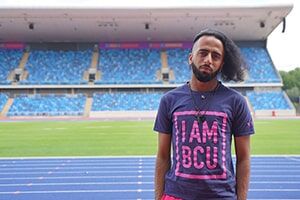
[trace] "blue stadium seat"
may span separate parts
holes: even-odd
[[[6,94],[2,93],[0,95],[0,112],[1,112],[5,105],[8,99],[8,96]]]
[[[83,74],[90,66],[92,55],[92,50],[87,50],[83,51],[33,51],[31,52],[27,63],[25,67],[29,74],[27,80],[22,81],[19,83],[26,85],[30,84],[55,85],[59,84],[63,85],[68,84],[79,84],[88,83],[83,81]]]
[[[188,58],[190,51],[190,49],[168,49],[167,51],[168,65],[171,70],[173,70],[175,78],[174,80],[170,81],[170,83],[183,83],[189,80],[191,75],[191,71],[188,62]]]
[[[265,48],[261,47],[242,47],[241,52],[244,56],[248,65],[249,65],[249,69],[247,73],[248,75],[246,78],[246,83],[280,83],[280,79],[273,65],[272,61]],[[188,56],[190,52],[190,49],[167,49],[168,60],[168,64],[169,68],[173,70],[175,76],[175,80],[170,81],[170,83],[183,83],[190,79],[191,70],[188,64]]]
[[[82,94],[72,95],[66,95],[68,94],[60,95],[53,94],[43,95],[38,94],[34,95],[27,95],[19,95],[15,98],[13,103],[10,109],[9,108],[8,116],[78,116],[83,115],[86,100],[86,96]]]
[[[163,82],[157,80],[156,73],[161,67],[161,61],[160,54],[161,50],[153,49],[101,49],[98,67],[102,74],[102,78],[94,83],[99,84],[159,84]],[[87,81],[82,79],[84,71],[89,68],[92,54],[92,50],[84,51],[32,51],[26,65],[26,69],[29,73],[27,80],[24,80],[19,83],[26,85],[33,84],[55,85],[59,84],[63,85],[70,84],[87,84]],[[261,47],[242,47],[241,51],[249,65],[248,76],[245,83],[278,83],[281,81],[265,48]],[[188,56],[191,49],[167,49],[168,63],[169,68],[174,71],[175,80],[171,80],[170,83],[183,83],[189,80],[191,72],[188,63]],[[10,71],[17,67],[22,55],[22,51],[18,50],[0,50],[0,57],[5,61],[0,63],[0,80],[1,84],[10,84],[10,81],[7,81],[7,77]]]
[[[116,92],[112,93],[94,93],[93,98],[92,111],[140,111],[157,110],[159,105],[160,99],[163,93],[155,92],[151,93],[137,92]]]
[[[23,54],[23,51],[21,50],[16,50],[0,49],[0,61],[1,59],[0,66],[0,84],[5,85],[7,85],[11,83],[12,82],[7,80],[7,79],[11,71],[18,67],[19,64]]]
[[[265,48],[261,47],[242,47],[241,51],[245,58],[249,66],[248,75],[248,77],[246,81],[248,83],[280,83],[280,79],[276,72],[276,70],[273,65],[272,61]]]
[[[102,76],[101,80],[95,81],[96,84],[151,84],[157,82],[156,73],[161,67],[160,50],[152,49],[100,49],[100,57],[99,61],[98,68],[101,72]]]
[[[261,92],[247,92],[247,94],[246,94],[254,110],[285,110],[292,109],[286,99],[283,92],[281,91],[265,91]]]

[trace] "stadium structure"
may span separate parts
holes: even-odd
[[[222,31],[236,41],[249,66],[245,81],[240,83],[225,82],[224,84],[237,90],[244,95],[254,116],[294,116],[296,112],[290,100],[282,89],[283,83],[279,73],[274,65],[266,47],[268,37],[276,27],[282,25],[283,32],[285,28],[285,19],[294,5],[286,3],[277,4],[265,2],[246,3],[233,5],[219,4],[204,4],[200,2],[189,5],[180,5],[174,4],[167,6],[132,5],[122,6],[107,5],[65,6],[0,6],[0,112],[2,118],[78,117],[101,118],[105,119],[113,117],[124,118],[143,118],[154,117],[163,93],[184,83],[189,80],[191,73],[188,64],[188,55],[191,48],[193,36],[204,28],[212,28]]]

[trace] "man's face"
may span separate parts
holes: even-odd
[[[201,82],[207,82],[215,78],[218,73],[221,69],[223,64],[224,56],[224,50],[222,42],[218,39],[213,36],[203,36],[198,39],[198,41],[194,44],[192,52],[189,57],[189,63],[192,68],[194,76]]]

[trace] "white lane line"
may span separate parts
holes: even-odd
[[[300,164],[296,162],[285,162],[284,160],[281,162],[263,162],[255,161],[251,161],[251,166],[258,166],[271,165],[269,166],[265,166],[268,167],[272,167],[276,166],[280,165],[278,166],[290,165],[294,165],[296,166]]]
[[[42,170],[46,170],[61,169],[67,169],[69,170],[74,169],[78,170],[81,169],[85,170],[92,169],[137,169],[137,170],[141,168],[141,166],[94,166],[76,167],[65,166],[61,166],[57,168],[55,167],[48,167],[50,168],[45,167],[41,167],[21,168],[16,168],[0,169],[0,171],[4,172],[13,171],[27,171]],[[144,166],[143,169],[154,169],[154,166]]]
[[[113,181],[115,182],[62,182],[42,183],[31,183],[11,184],[0,184],[0,187],[7,187],[26,186],[58,186],[77,185],[140,185],[145,184],[143,185],[149,184],[153,185],[155,183],[152,181],[140,181],[136,182],[136,181],[129,182],[127,181],[123,182],[119,182]],[[250,184],[299,184],[300,182],[300,181],[251,181]]]
[[[63,183],[59,182],[55,183],[35,183],[17,184],[0,184],[0,187],[8,187],[25,186],[58,186],[83,185],[146,185],[150,184],[152,185],[155,183],[153,182],[145,182],[139,181],[141,182],[73,182],[75,183],[69,182]]]
[[[293,161],[300,162],[300,158],[298,157],[296,158],[292,157],[288,157],[286,158]],[[300,163],[298,163],[298,164],[299,164]]]
[[[19,164],[25,164],[23,165],[30,164],[39,164],[48,163],[53,164],[65,162],[78,163],[95,163],[93,162],[99,163],[103,162],[118,163],[123,163],[132,162],[136,163],[141,161],[138,158],[126,158],[112,159],[108,158],[94,159],[83,159],[85,158],[79,159],[74,158],[66,159],[59,159],[49,158],[49,160],[26,159],[3,159],[2,157],[2,161],[0,158],[0,165],[7,164],[13,164],[11,163]],[[295,160],[296,161],[288,160],[272,161],[268,161],[252,160],[252,165],[264,165],[268,164],[269,165],[282,165],[286,164],[299,165],[299,162]],[[142,161],[152,163],[150,162],[155,162],[155,158],[149,158],[145,159],[145,157]]]
[[[0,173],[0,175],[26,175],[33,174],[31,175],[38,174],[88,174],[103,173],[107,173],[111,174],[116,173],[152,173],[155,171],[153,170],[138,170],[118,171],[113,171],[109,170],[105,171],[71,171],[67,170],[69,171],[54,171],[48,172],[50,171],[38,172],[8,172]]]
[[[261,175],[251,174],[251,177],[268,177],[272,178],[272,177],[287,178],[296,178],[300,177],[300,175],[296,174],[298,175],[288,175],[284,174],[280,175],[273,175],[275,174],[269,175]]]
[[[117,173],[152,173],[154,172],[154,168],[151,170],[139,170],[141,169],[140,167],[136,167],[136,170],[119,170],[113,171],[109,170],[105,170],[97,171],[99,170],[91,171],[85,170],[77,171],[79,170],[74,171],[70,171],[69,168],[63,168],[59,167],[61,168],[56,168],[51,170],[68,170],[66,171],[46,171],[48,170],[38,172],[34,171],[26,172],[0,172],[0,175],[28,175],[51,174],[95,174],[99,173],[101,174],[110,173],[108,174]],[[281,169],[283,170],[277,169],[279,170],[254,170],[250,171],[252,172],[251,176],[256,174],[254,173],[256,172],[270,172],[268,173],[284,172],[286,175],[287,171],[285,170]],[[288,172],[292,173],[299,172],[300,172],[300,168],[299,170],[295,170],[289,169]],[[145,167],[142,168],[145,169]],[[284,175],[281,176],[284,177]]]
[[[67,193],[117,193],[132,192],[136,193],[147,192],[154,192],[154,189],[137,189],[132,190],[57,190],[49,191],[51,190],[37,191],[23,191],[5,192],[0,192],[0,194],[19,194],[17,195],[24,194],[40,194]],[[248,191],[270,192],[300,192],[300,189],[251,189]]]
[[[300,184],[300,181],[250,181],[251,184]]]
[[[17,195],[24,194],[44,194],[61,193],[117,193],[132,192],[136,193],[147,192],[154,192],[154,189],[137,189],[133,190],[55,190],[51,191],[47,190],[41,191],[24,191],[6,192],[0,192],[0,194],[19,194]]]
[[[153,175],[140,175],[136,176],[132,175],[124,176],[126,175],[120,176],[115,176],[111,175],[113,176],[71,176],[53,177],[47,177],[43,176],[37,177],[14,177],[4,178],[0,178],[0,180],[37,180],[54,179],[80,179],[103,178],[103,179],[108,178],[115,178],[113,179],[120,178],[153,178]]]
[[[139,176],[133,175],[124,175],[120,176],[116,175],[111,175],[113,176],[64,176],[48,177],[44,176],[36,177],[12,177],[2,178],[1,176],[0,180],[28,180],[45,179],[79,179],[98,178],[153,178],[153,175],[137,175]],[[252,178],[300,178],[300,175],[251,175]]]
[[[117,170],[126,169],[130,170],[131,169],[141,170],[139,169],[146,169],[150,170],[155,168],[154,165],[150,165],[144,166],[146,165],[140,166],[142,165],[130,166],[109,166],[105,165],[101,166],[89,166],[75,167],[68,165],[59,165],[61,166],[45,167],[31,167],[17,168],[13,167],[7,168],[0,168],[0,174],[5,173],[18,173],[18,171],[24,172],[25,173],[29,173],[30,171],[43,170],[47,171],[58,170],[77,170],[86,171],[94,169],[115,169]],[[255,172],[287,172],[287,171],[286,169],[263,169],[251,168],[252,170],[252,174],[255,174]],[[295,168],[291,167],[288,171],[288,172],[299,172],[300,170],[300,166]]]
[[[137,165],[154,165],[154,162],[126,162],[122,163],[118,162],[111,162],[87,163],[83,163],[65,162],[59,162],[61,163],[46,164],[48,163],[34,164],[21,164],[17,163],[7,164],[0,164],[0,171],[2,167],[3,168],[7,167],[8,168],[14,167],[15,168],[33,167],[48,166],[46,167],[56,166],[64,164],[70,166],[94,166],[92,165],[99,166],[104,166],[115,165],[119,166],[120,165],[125,166],[130,165],[128,166]]]
[[[250,187],[249,191],[256,192],[300,192],[300,189],[285,189],[281,188],[277,189],[251,189]]]
[[[116,166],[120,167],[120,165],[124,166],[154,166],[154,162],[130,162],[122,163],[118,162],[114,163],[110,162],[88,163],[82,163],[64,162],[60,162],[62,163],[44,164],[46,163],[38,164],[0,164],[0,171],[6,169],[12,170],[25,169],[29,168],[32,169],[36,169],[39,167],[55,167],[59,165],[63,165],[71,167],[82,166],[89,166],[87,167],[96,166]],[[290,170],[291,169],[300,169],[300,165],[298,163],[292,164],[287,163],[285,164],[271,165],[271,166],[268,164],[259,166],[254,164],[251,165],[251,169],[272,169],[274,170],[279,168],[284,168],[288,165]]]
[[[274,173],[278,172],[282,172],[286,173],[291,172],[300,172],[300,168],[298,169],[287,169],[289,170],[285,169],[253,169],[250,171],[254,173],[257,172],[274,172]]]

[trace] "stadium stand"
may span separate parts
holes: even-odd
[[[142,111],[157,110],[159,105],[160,97],[161,99],[162,93],[160,92],[153,92],[149,93],[143,92],[116,92],[112,93],[94,93],[93,98],[92,111],[136,111],[134,110]]]
[[[156,73],[161,67],[160,50],[156,49],[101,49],[98,67],[102,75],[102,79],[94,81],[97,84],[160,84],[163,82],[156,77]],[[45,85],[52,84],[56,85],[77,84],[87,84],[88,82],[83,79],[83,75],[90,65],[92,53],[92,50],[78,51],[37,51],[33,50],[30,54],[28,62],[26,64],[26,69],[29,72],[28,79],[20,81],[21,84],[30,84]],[[248,72],[247,83],[280,83],[280,79],[265,48],[261,47],[241,47],[241,51],[250,67]],[[189,78],[191,73],[187,61],[190,49],[177,49],[167,49],[167,56],[168,66],[174,73],[174,79],[169,83],[185,83]],[[1,84],[9,84],[7,77],[10,71],[18,65],[22,55],[22,51],[18,50],[1,50],[0,55],[4,61],[0,65],[1,74],[0,75]]]
[[[264,91],[258,92],[250,91],[252,92],[247,92],[247,96],[254,110],[285,110],[292,109],[287,100],[287,99],[282,91]]]
[[[102,75],[102,79],[94,82],[97,84],[145,84],[162,83],[156,79],[156,71],[160,69],[161,65],[160,54],[160,50],[152,49],[100,49],[100,57],[98,66],[98,70],[100,70]]]
[[[159,49],[144,48],[140,49],[99,49],[100,57],[97,68],[101,73],[101,79],[95,80],[95,84],[99,86],[106,84],[117,85],[129,85],[133,84],[148,85],[155,84],[164,85],[162,79],[161,81],[156,73],[162,69],[161,52],[166,52],[167,68],[172,71],[174,77],[167,82],[173,84],[181,84],[189,80],[191,71],[188,65],[188,55],[191,49],[183,48],[163,48]],[[93,51],[90,47],[90,50],[74,51],[32,50],[25,66],[29,73],[26,80],[21,80],[20,83],[26,85],[76,85],[80,84],[87,85],[88,81],[84,79],[84,73],[91,65],[91,60]],[[7,116],[84,116],[84,105],[86,101],[86,95],[79,94],[74,96],[66,95],[54,95],[49,92],[49,95],[19,95],[15,98]],[[164,90],[158,89],[153,92],[148,92],[145,88],[138,92],[134,92],[130,89],[124,93],[113,89],[108,92],[98,92],[96,91],[91,93],[92,103],[91,109],[85,112],[118,111],[153,111],[157,110],[160,98]],[[241,46],[241,51],[244,55],[249,66],[248,75],[246,80],[243,84],[253,83],[258,84],[281,83],[281,80],[265,47],[251,46],[249,42],[248,46]],[[253,92],[253,89],[247,89],[246,95],[254,112],[261,110],[289,110],[293,109],[289,101],[281,90],[273,92]],[[4,58],[0,69],[6,73],[1,73],[1,84],[4,85],[10,84],[6,77],[13,68],[8,66],[18,66],[23,52],[19,50],[1,50],[0,55]],[[5,95],[0,98],[5,100]]]
[[[14,101],[8,113],[8,116],[76,116],[83,115],[84,106],[85,104],[86,96],[82,94],[70,95],[65,94],[63,95],[50,94],[44,95],[37,94],[35,95],[31,95],[23,94],[18,96],[14,98]]]
[[[260,47],[243,47],[242,46],[241,51],[245,58],[249,66],[248,72],[248,76],[246,80],[246,82],[251,83],[279,83],[280,79],[274,67],[271,59],[268,53],[267,52],[266,48]]]
[[[0,84],[2,85],[6,85],[11,84],[11,81],[8,80],[8,77],[11,71],[18,67],[18,65],[21,59],[23,52],[22,50],[8,49],[0,49],[0,61],[1,59],[0,66]]]
[[[271,58],[267,52],[266,48],[262,47],[254,47],[251,46],[247,47],[240,47],[241,51],[244,56],[249,67],[246,78],[245,83],[280,83],[281,81],[273,65]],[[188,64],[187,59],[191,49],[167,49],[168,59],[168,64],[170,68],[174,71],[175,79],[174,81],[171,81],[171,83],[182,83],[189,79],[191,73]]]
[[[210,10],[200,2],[187,3],[188,7],[182,9],[182,4],[174,4],[172,9],[159,5],[152,7],[145,5],[138,9],[132,4],[117,8],[112,3],[109,9],[101,4],[94,8],[82,6],[65,10],[61,5],[56,8],[45,6],[40,13],[30,9],[25,10],[18,5],[12,13],[10,7],[2,7],[3,23],[11,26],[2,26],[2,35],[0,45],[0,92],[5,93],[9,97],[0,116],[54,116],[77,115],[85,117],[106,117],[106,113],[129,113],[134,114],[141,110],[153,113],[157,110],[161,95],[179,85],[184,83],[190,79],[191,71],[187,61],[191,47],[192,36],[205,27],[213,28],[223,32],[236,41],[249,66],[245,82],[240,83],[226,82],[224,84],[241,92],[246,98],[250,105],[252,113],[267,116],[274,110],[277,116],[295,116],[295,109],[286,95],[282,90],[283,83],[279,73],[276,69],[268,52],[267,43],[269,35],[289,14],[293,7],[290,3],[269,3],[257,1],[227,6],[221,2],[211,2]],[[30,22],[23,19],[23,15],[32,16]],[[210,16],[222,16],[222,20],[215,18]],[[76,99],[80,99],[77,107]],[[265,112],[260,109],[270,109]]]
[[[92,50],[80,51],[39,51],[35,50],[30,53],[28,61],[25,67],[29,74],[27,79],[20,82],[22,84],[45,85],[52,84],[56,85],[61,84],[63,85],[68,84],[87,84],[87,81],[83,80],[84,71],[88,69],[90,65],[92,53]]]
[[[170,81],[170,83],[183,83],[189,80],[191,72],[188,64],[188,56],[190,52],[190,49],[169,49],[167,50],[168,60],[168,65],[171,70],[173,70],[174,74],[174,80]]]
[[[2,93],[0,93],[0,114],[8,99],[8,96],[6,94]]]

